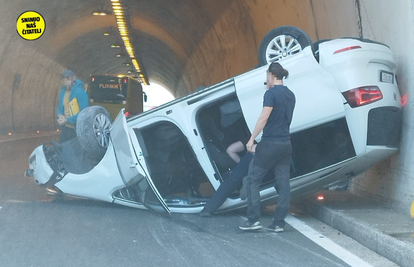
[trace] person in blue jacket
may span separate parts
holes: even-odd
[[[76,78],[75,74],[70,70],[66,70],[62,72],[61,77],[62,86],[59,95],[59,103],[57,109],[57,121],[60,126],[61,132],[59,140],[60,143],[67,141],[76,137],[75,127],[77,118],[80,111],[89,106],[89,102],[87,94],[83,88],[83,82]]]

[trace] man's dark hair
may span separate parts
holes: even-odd
[[[289,74],[289,72],[285,69],[277,62],[272,62],[269,67],[268,70],[268,71],[278,79],[281,80],[284,78],[287,78]]]

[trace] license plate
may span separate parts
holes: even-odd
[[[380,81],[385,83],[389,83],[393,84],[394,82],[394,74],[390,72],[385,71],[381,71],[380,74]]]

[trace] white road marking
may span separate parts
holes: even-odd
[[[291,215],[288,215],[285,221],[294,228],[315,243],[334,255],[342,260],[351,266],[360,267],[373,267],[372,265],[366,262],[354,254],[342,247],[338,245],[309,226],[305,223]]]

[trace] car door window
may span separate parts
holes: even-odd
[[[137,135],[142,135],[142,139],[145,143],[145,160],[149,175],[152,178],[153,184],[169,207],[173,206],[192,205],[200,205],[204,203],[206,198],[211,196],[214,190],[205,173],[201,167],[195,154],[186,137],[180,129],[174,123],[167,121],[161,121],[146,126],[139,129],[134,129]]]

